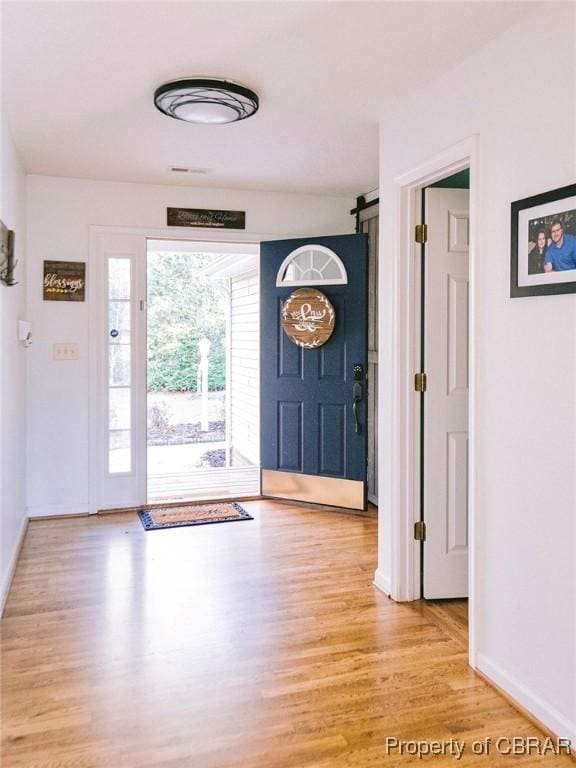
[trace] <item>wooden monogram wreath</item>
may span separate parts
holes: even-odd
[[[293,342],[299,346],[306,348],[316,348],[326,343],[332,335],[335,324],[335,311],[328,298],[320,291],[310,288],[302,288],[291,293],[282,305],[282,326],[284,331]]]

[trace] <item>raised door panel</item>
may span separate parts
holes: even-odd
[[[303,471],[303,444],[304,428],[303,424],[304,406],[302,402],[288,401],[278,401],[277,406],[278,410],[277,423],[278,445],[278,454],[277,463],[278,469],[289,471]]]
[[[318,438],[319,470],[321,474],[342,477],[346,476],[346,443],[345,439],[346,419],[346,405],[342,403],[337,404],[325,403],[319,403],[319,429]]]

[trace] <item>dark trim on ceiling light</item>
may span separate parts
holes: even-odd
[[[243,120],[255,114],[259,107],[259,98],[256,93],[243,85],[222,79],[200,78],[187,78],[166,83],[158,87],[154,94],[154,104],[162,113],[179,120],[199,124],[223,124]],[[196,104],[201,108],[196,115],[193,110]],[[214,118],[210,119],[210,108],[214,108]],[[187,116],[186,107],[193,109]]]

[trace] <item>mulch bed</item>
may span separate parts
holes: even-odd
[[[209,422],[209,432],[202,432],[200,423],[188,424],[182,424],[164,427],[164,426],[148,428],[148,445],[156,446],[161,445],[177,445],[186,444],[224,441],[226,439],[225,432],[225,421],[216,421],[214,422]]]
[[[218,449],[216,450],[208,451],[202,454],[200,461],[202,466],[217,467],[226,467],[226,451],[223,449]]]

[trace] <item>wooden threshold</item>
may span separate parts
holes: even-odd
[[[468,637],[467,600],[463,599],[429,600],[421,599],[411,602],[414,609],[436,626],[467,652],[468,648]]]
[[[168,508],[196,504],[221,503],[226,503],[246,501],[254,501],[261,500],[263,497],[259,495],[213,497],[198,499],[182,499],[170,502],[158,501],[130,507],[114,508],[102,509],[97,511],[97,515],[109,515],[123,513],[134,513],[139,511],[161,507]]]
[[[62,520],[78,518],[90,517],[92,513],[88,512],[83,512],[79,513],[68,513],[64,514],[44,515],[33,516],[28,518],[29,522],[40,521],[58,520]]]

